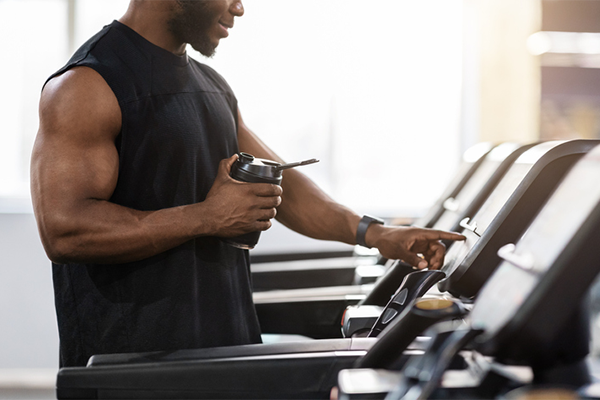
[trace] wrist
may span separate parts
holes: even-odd
[[[382,233],[384,221],[378,218],[366,215],[360,219],[357,229],[356,236],[356,243],[361,246],[369,248],[376,247],[377,238]]]
[[[218,231],[219,225],[215,218],[218,208],[212,206],[211,201],[206,201],[184,206],[185,211],[182,217],[191,227],[191,236],[195,238],[197,237],[212,236],[218,236]]]

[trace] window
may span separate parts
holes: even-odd
[[[248,126],[287,161],[317,157],[322,162],[302,169],[337,200],[363,213],[368,212],[387,217],[418,213],[431,204],[452,175],[459,159],[459,127],[462,56],[462,2],[458,0],[426,0],[422,1],[376,0],[369,2],[354,0],[305,0],[298,2],[275,0],[245,0],[246,15],[237,20],[229,38],[223,40],[214,58],[207,60],[190,49],[192,56],[212,66],[227,79],[238,97],[241,111]],[[0,29],[2,33],[2,54],[9,55],[11,62],[0,64],[3,91],[0,124],[0,199],[28,198],[29,155],[37,127],[37,102],[43,81],[68,60],[70,39],[76,48],[104,25],[121,16],[126,10],[128,0],[0,0]]]
[[[67,9],[65,0],[0,0],[0,51],[4,58],[0,66],[0,88],[2,88],[0,98],[0,196],[2,209],[11,208],[20,203],[14,199],[29,199],[29,159],[38,124],[37,111],[40,91],[49,74],[64,64],[67,53]]]

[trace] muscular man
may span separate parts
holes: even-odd
[[[185,55],[186,43],[210,57],[222,38],[227,37],[236,17],[244,15],[240,0],[132,0],[126,14],[93,37],[76,52],[67,65],[52,76],[43,89],[40,104],[40,126],[32,157],[32,196],[42,242],[52,263],[63,366],[84,365],[92,354],[195,348],[260,342],[260,331],[252,301],[248,252],[228,246],[221,238],[269,228],[274,217],[288,227],[310,237],[354,244],[361,217],[330,199],[299,171],[286,170],[282,185],[240,183],[227,175],[240,150],[261,158],[280,159],[245,126],[230,87],[215,71]],[[443,261],[444,248],[439,239],[462,240],[463,236],[439,231],[371,224],[364,239],[389,259],[402,259],[420,268],[439,268]]]

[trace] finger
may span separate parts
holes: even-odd
[[[428,239],[445,240],[462,241],[467,239],[464,235],[458,233],[436,230],[427,230],[425,234]]]
[[[432,256],[436,254],[444,254],[446,249],[446,247],[442,242],[438,241],[428,242],[427,251],[426,249],[427,254],[428,254]]]
[[[234,154],[232,157],[225,159],[221,160],[219,164],[219,173],[229,175],[231,170],[231,168],[235,162],[238,158],[238,154]]]
[[[428,252],[432,245],[436,244],[440,244],[442,243],[435,239],[431,240],[426,239],[422,239],[420,240],[416,240],[409,248],[409,250],[415,253],[422,253],[424,254]]]
[[[281,197],[277,196],[272,196],[274,197],[264,197],[260,199],[259,208],[264,209],[269,209],[278,207],[281,203]]]
[[[434,269],[438,269],[442,267],[444,263],[445,250],[445,246],[432,245],[429,250],[427,259],[429,260],[430,268]]]
[[[261,221],[256,221],[254,225],[255,227],[254,231],[255,230],[260,231],[265,231],[269,229],[272,225],[271,220],[259,220]]]
[[[260,214],[258,220],[267,220],[275,218],[277,214],[277,210],[274,208],[270,208],[268,209],[262,209]]]
[[[254,204],[253,202],[252,208],[257,209],[272,209],[278,207],[281,203],[282,199],[278,196],[274,196],[264,197],[257,196],[257,197],[253,199]]]
[[[419,257],[415,254],[410,254],[403,258],[404,262],[408,263],[414,267],[421,269],[427,268],[430,264],[424,259]]]
[[[281,196],[283,192],[281,186],[273,184],[263,183],[257,184],[252,184],[252,190],[255,195],[261,197]]]

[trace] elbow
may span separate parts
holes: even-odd
[[[54,249],[50,249],[46,250],[46,253],[49,259],[52,263],[59,264],[67,264],[74,263],[77,261],[67,253],[53,248]]]
[[[41,217],[36,215],[37,219],[39,233],[42,245],[48,258],[54,263],[59,264],[65,264],[79,262],[77,255],[78,253],[77,237],[72,230],[68,226],[69,224],[62,223],[56,218]]]
[[[42,244],[47,256],[53,263],[60,264],[67,264],[77,262],[77,258],[75,255],[74,247],[67,238],[57,235],[47,235],[42,234],[41,237]]]
[[[55,264],[86,263],[86,251],[94,247],[90,244],[89,223],[85,217],[85,209],[80,202],[57,200],[48,195],[42,196],[39,191],[32,190],[33,210],[41,243],[48,258]]]

